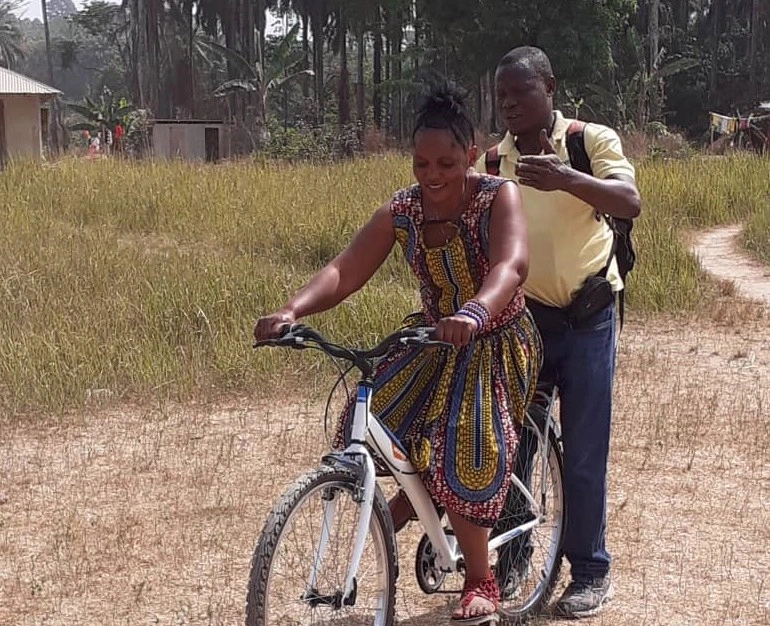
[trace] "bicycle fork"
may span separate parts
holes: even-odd
[[[305,597],[312,602],[330,604],[338,609],[344,606],[350,606],[355,603],[356,585],[356,576],[364,550],[366,538],[369,531],[375,493],[376,474],[373,460],[362,443],[366,430],[366,417],[370,408],[371,391],[368,387],[360,387],[358,392],[353,424],[352,443],[345,450],[345,457],[362,459],[364,465],[360,467],[361,480],[352,497],[359,505],[359,518],[356,530],[351,557],[342,593],[338,592],[331,598],[322,598],[317,596],[316,587],[318,577],[329,542],[330,532],[336,522],[339,491],[332,491],[324,498],[322,530],[314,557]]]

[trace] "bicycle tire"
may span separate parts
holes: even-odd
[[[549,429],[549,450],[547,475],[554,479],[558,511],[558,519],[554,519],[555,527],[551,537],[550,560],[546,563],[547,571],[540,571],[538,577],[539,582],[538,586],[518,603],[510,600],[502,600],[499,613],[502,625],[513,626],[522,623],[541,612],[550,600],[559,577],[563,558],[563,544],[566,519],[566,504],[563,487],[563,461],[560,443],[558,436],[554,429]],[[537,501],[540,492],[534,492],[533,495]],[[527,567],[531,576],[531,564],[527,563]]]
[[[271,620],[269,595],[273,581],[274,560],[288,528],[292,526],[293,518],[312,495],[330,489],[338,489],[349,496],[357,492],[358,482],[355,473],[347,468],[331,466],[322,466],[298,478],[284,493],[278,501],[267,519],[253,554],[248,585],[246,607],[246,626],[274,626],[290,624],[302,624],[297,613],[292,613],[289,621],[284,614]],[[367,541],[373,545],[376,557],[383,561],[379,565],[382,570],[375,573],[378,583],[383,585],[381,603],[371,621],[350,618],[357,624],[370,623],[379,626],[389,626],[393,623],[395,610],[395,590],[398,568],[395,535],[387,502],[376,484],[372,514]],[[351,609],[347,607],[337,607],[337,615],[328,603],[319,607],[312,607],[313,617],[317,608],[323,609],[327,624],[350,622],[345,617]],[[302,599],[300,592],[295,600],[307,607],[312,603]],[[314,557],[311,551],[306,557],[308,572]],[[300,580],[307,581],[307,575],[301,572],[296,575]],[[362,576],[362,561],[356,580]],[[348,559],[341,565],[346,571]],[[317,623],[311,615],[310,623]],[[355,524],[350,534],[355,535]],[[361,507],[353,500],[355,507]]]

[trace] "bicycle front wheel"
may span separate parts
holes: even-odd
[[[354,583],[354,591],[349,600],[343,601],[344,588],[361,510],[356,474],[343,468],[320,467],[297,480],[283,495],[268,518],[253,556],[247,593],[246,626],[364,625],[385,626],[393,623],[397,557],[392,522],[384,496],[376,485],[372,513],[363,553]]]

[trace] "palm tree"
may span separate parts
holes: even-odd
[[[23,58],[24,54],[21,47],[22,33],[18,23],[18,19],[12,13],[22,6],[18,0],[0,0],[0,66],[11,68]]]
[[[302,69],[310,69],[310,53],[309,46],[310,38],[309,34],[310,16],[310,5],[315,0],[277,0],[268,8],[275,9],[281,17],[293,13],[298,19],[302,25],[302,35],[301,40],[304,57],[302,65]],[[302,80],[302,93],[304,98],[309,97],[309,84],[307,80]]]
[[[330,13],[327,0],[317,0],[310,4],[309,11],[310,31],[311,29],[313,44],[313,69],[315,76],[316,115],[318,123],[323,123],[325,110],[325,91],[324,68],[324,29],[328,21]]]
[[[46,0],[41,0],[41,7],[44,27],[45,39],[46,54],[48,77],[48,82],[53,86],[54,82],[53,63],[48,15],[47,2]]]
[[[752,0],[751,5],[750,32],[749,57],[749,89],[753,100],[758,94],[758,83],[757,76],[760,64],[759,53],[758,55],[761,36],[760,15],[760,4],[759,0]]]
[[[50,101],[51,113],[49,117],[49,130],[50,146],[51,152],[55,155],[59,153],[61,144],[60,139],[60,134],[62,129],[61,118],[61,113],[58,99],[55,95]],[[44,27],[48,80],[49,84],[55,87],[52,53],[47,4],[46,0],[41,0],[41,7]]]
[[[350,100],[347,39],[348,29],[348,8],[344,0],[337,0],[333,13],[332,51],[340,56],[340,67],[338,83],[338,122],[341,128],[348,124],[350,120]]]
[[[206,7],[198,0],[179,0],[168,3],[168,14],[169,18],[166,28],[164,50],[167,66],[167,74],[173,86],[172,106],[187,113],[194,119],[198,110],[196,95],[206,90],[202,83],[206,81],[205,70],[214,68],[220,57],[219,50],[213,55],[210,43],[212,38],[205,33],[210,29],[202,12]]]
[[[162,24],[165,13],[164,0],[123,0],[123,5],[130,11],[130,35],[132,91],[135,100],[140,107],[148,109],[157,114],[160,95],[161,39]]]

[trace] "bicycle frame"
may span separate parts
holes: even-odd
[[[361,512],[355,536],[352,555],[346,577],[343,595],[343,603],[354,593],[355,581],[371,519],[375,490],[376,475],[373,459],[365,444],[377,451],[389,467],[398,485],[405,491],[424,530],[431,542],[439,569],[448,573],[457,571],[461,553],[457,541],[452,534],[446,533],[432,500],[419,475],[408,458],[394,441],[377,418],[371,412],[372,389],[370,383],[362,381],[357,384],[356,399],[352,424],[351,442],[347,449],[333,456],[355,462],[362,467]],[[518,477],[512,475],[513,483],[522,493],[534,511],[540,512],[535,518],[490,540],[488,550],[492,551],[534,528],[545,521],[542,511],[545,503],[545,484],[542,480],[541,505]],[[321,566],[328,541],[328,529],[334,521],[336,512],[336,501],[332,498],[324,502],[324,516],[322,533],[316,552],[307,589],[309,593],[315,586],[317,574]],[[542,454],[541,475],[545,476],[550,443],[548,435],[552,422],[552,405],[556,394],[555,390],[548,398],[546,420],[542,430],[527,413],[527,419],[536,433]]]

